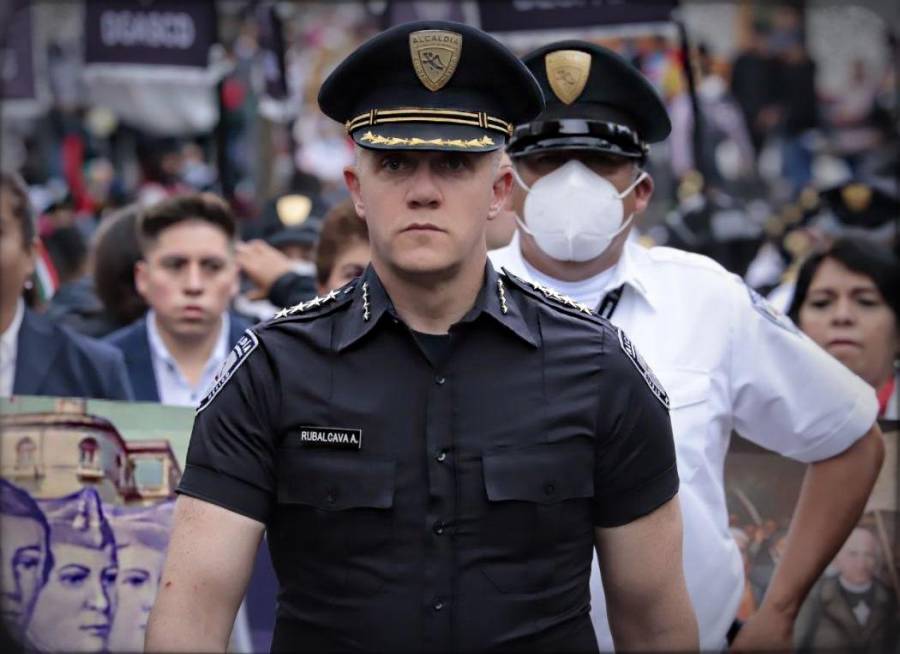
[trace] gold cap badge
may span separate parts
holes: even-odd
[[[577,99],[584,89],[589,75],[591,64],[591,54],[575,50],[560,50],[549,53],[545,56],[545,65],[549,84],[555,95],[565,104],[570,104]]]
[[[424,86],[433,92],[438,90],[447,84],[455,72],[460,56],[462,44],[462,35],[457,33],[443,30],[422,30],[409,33],[409,43],[413,66],[417,76]]]

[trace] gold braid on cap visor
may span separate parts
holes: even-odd
[[[430,122],[444,124],[455,124],[464,125],[497,131],[508,137],[513,134],[513,124],[496,117],[488,115],[484,112],[474,112],[446,109],[410,108],[402,109],[373,109],[346,122],[345,127],[348,134],[361,127],[393,123],[415,123]]]

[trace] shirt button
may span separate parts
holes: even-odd
[[[444,607],[444,606],[443,602],[438,600],[433,605],[433,609],[436,611],[441,611]]]
[[[544,488],[545,494],[548,496],[553,496],[556,491],[555,485],[551,482],[552,483],[547,483]]]
[[[335,490],[332,489],[327,491],[326,498],[326,502],[329,504],[334,504],[336,500],[336,496],[337,494]]]
[[[440,520],[433,525],[433,529],[434,533],[438,535],[442,535],[444,532],[444,524]]]
[[[446,377],[439,375],[435,377],[435,383],[439,385],[443,385],[446,381]]]
[[[443,450],[439,451],[435,458],[436,462],[444,462],[446,459],[447,455],[446,450]]]

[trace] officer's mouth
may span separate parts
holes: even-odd
[[[99,624],[80,625],[79,629],[97,637],[105,637],[109,635],[110,629],[110,625],[107,623],[101,623]]]

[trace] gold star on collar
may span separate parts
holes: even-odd
[[[571,297],[564,295],[553,289],[534,282],[528,282],[536,291],[541,293],[546,297],[564,305],[575,309],[591,316],[594,312],[585,304],[577,302]]]

